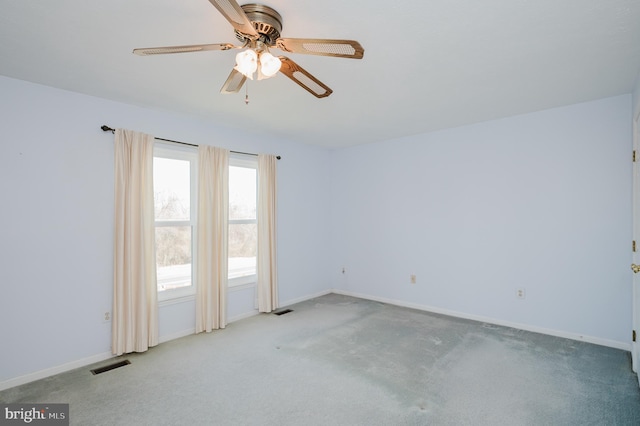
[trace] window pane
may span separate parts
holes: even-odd
[[[154,157],[153,169],[155,212],[155,220],[189,220],[190,216],[190,162],[186,160],[182,160]]]
[[[170,226],[168,227],[156,227],[156,249],[157,279],[158,291],[168,290],[192,285],[191,274],[191,244],[192,234],[190,226]]]
[[[229,224],[229,260],[228,264],[229,270],[229,279],[256,274],[257,225],[255,224]]]
[[[252,168],[229,166],[229,219],[256,219],[256,169]]]

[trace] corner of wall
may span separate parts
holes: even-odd
[[[632,93],[632,107],[634,121],[640,114],[640,71],[636,78]]]

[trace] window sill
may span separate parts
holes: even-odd
[[[255,286],[257,280],[257,276],[254,272],[254,274],[243,276],[232,278],[228,280],[227,286],[229,289],[239,287],[244,287],[247,285]]]
[[[183,292],[182,294],[170,295],[158,295],[158,306],[161,307],[195,301],[196,296],[195,291],[187,293]],[[255,275],[237,278],[228,281],[227,289],[230,292],[240,291],[255,288],[257,284]]]
[[[195,294],[188,294],[190,295],[186,295],[169,298],[163,299],[159,299],[158,302],[158,306],[160,307],[184,303],[188,302],[195,301]]]
[[[257,287],[256,286],[256,282],[246,282],[248,283],[229,284],[228,287],[228,291],[232,292],[244,290]]]

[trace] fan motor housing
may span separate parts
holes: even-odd
[[[246,4],[241,7],[256,30],[260,35],[260,40],[269,46],[274,46],[282,30],[282,17],[277,11],[267,6],[259,4]],[[236,30],[235,31],[236,37],[243,42],[251,41],[250,37]]]

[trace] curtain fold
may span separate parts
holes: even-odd
[[[271,312],[279,307],[278,294],[277,271],[276,232],[277,197],[277,177],[276,168],[277,160],[274,155],[260,154],[258,158],[258,186],[257,237],[257,285],[258,307],[259,312]]]
[[[214,330],[226,327],[226,295],[228,275],[228,171],[229,151],[225,149],[200,145],[198,151],[198,203],[197,216],[196,309],[196,334],[203,331],[210,332]]]
[[[158,344],[158,314],[155,257],[153,177],[153,154],[154,136],[122,129],[117,129],[115,133],[114,152],[115,156],[114,269],[114,281],[112,327],[112,354],[117,355],[132,352],[143,352]]]

